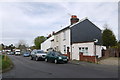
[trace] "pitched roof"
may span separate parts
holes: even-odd
[[[57,34],[67,29],[72,27],[81,22],[87,19],[87,17],[86,17],[82,19],[78,21],[78,22],[68,26],[56,32],[55,34]]]
[[[85,20],[89,18],[86,17],[82,19],[78,21],[78,22],[71,25],[69,26],[72,27]]]
[[[68,26],[54,33],[57,34],[65,30],[70,28],[70,26]]]

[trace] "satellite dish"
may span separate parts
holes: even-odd
[[[97,43],[98,41],[98,39],[94,39],[94,42]]]

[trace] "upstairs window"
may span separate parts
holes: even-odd
[[[58,36],[56,36],[56,42],[58,42]]]
[[[56,45],[56,50],[59,51],[59,47],[57,46]]]
[[[66,32],[64,30],[63,35],[63,40],[66,40]]]

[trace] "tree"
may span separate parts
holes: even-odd
[[[30,46],[30,48],[31,50],[35,49],[35,46]]]
[[[19,40],[19,41],[17,45],[18,49],[19,48],[21,52],[22,53],[27,50],[27,46],[26,41],[22,40]]]
[[[34,39],[35,48],[37,49],[41,49],[41,43],[45,41],[46,39],[47,38],[43,36],[39,36]]]
[[[22,40],[19,40],[18,44],[17,45],[18,48],[20,48],[20,46],[28,47],[27,46],[26,41]]]
[[[3,50],[4,48],[4,44],[0,44],[0,50]]]
[[[111,29],[109,29],[106,27],[103,31],[102,35],[103,45],[107,47],[108,48],[114,46],[116,46],[117,42],[116,38]]]
[[[9,48],[12,52],[14,48],[15,50],[15,46],[12,44],[11,43],[8,47],[8,50]]]

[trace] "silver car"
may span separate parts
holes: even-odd
[[[31,60],[37,60],[35,61],[41,60],[45,60],[46,53],[42,50],[33,50],[31,53]]]

